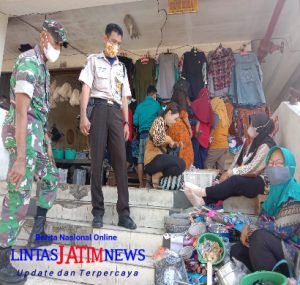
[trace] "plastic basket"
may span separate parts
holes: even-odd
[[[212,186],[213,180],[215,179],[219,172],[218,170],[205,170],[195,169],[197,170],[186,171],[183,173],[185,182],[189,182],[194,184],[202,188],[204,188]]]
[[[59,176],[58,181],[59,183],[66,184],[67,182],[68,169],[64,169],[58,168],[58,172]]]
[[[85,185],[86,181],[86,170],[84,169],[75,169],[73,175],[73,184],[81,185]]]
[[[65,159],[68,160],[75,160],[76,158],[76,151],[72,149],[66,149],[65,152]]]
[[[52,150],[54,159],[64,159],[64,151],[63,149],[53,148]]]
[[[213,265],[218,265],[224,260],[225,256],[225,246],[222,239],[218,235],[210,233],[205,233],[199,237],[197,242],[196,249],[198,254],[198,258],[200,262],[200,263],[205,264],[208,262],[203,258],[199,249],[199,244],[203,243],[205,239],[208,240],[215,242],[217,242],[219,245],[223,250],[221,257],[217,262],[213,263]]]
[[[241,281],[240,285],[251,285],[256,282],[259,281],[269,281],[273,283],[275,285],[287,285],[288,283],[288,278],[281,274],[276,272],[266,271],[259,271],[261,272],[257,272],[250,274],[247,275],[242,278]]]

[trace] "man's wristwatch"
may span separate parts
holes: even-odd
[[[129,127],[129,123],[130,122],[126,121],[124,123],[125,126],[127,124]]]

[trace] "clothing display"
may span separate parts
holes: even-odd
[[[152,58],[147,58],[147,62],[145,59],[141,59],[137,60],[135,64],[134,77],[134,81],[135,95],[138,102],[140,102],[146,97],[147,93],[147,89],[149,85],[155,85],[155,73],[156,63],[154,59]]]
[[[252,52],[248,52],[245,54],[234,54],[234,58],[235,62],[233,69],[232,77],[231,82],[229,93],[233,104],[242,107],[253,108],[265,105],[266,101],[263,89],[262,82],[263,80],[262,71],[256,55],[256,54]]]
[[[198,51],[197,49],[193,48],[190,52],[186,52],[182,57],[183,62],[181,76],[183,77],[190,83],[191,87],[189,95],[190,100],[193,101],[198,97],[199,92],[204,86],[208,84],[207,73],[207,60],[204,52]]]
[[[125,66],[127,71],[128,80],[131,88],[133,88],[134,69],[133,59],[132,61],[132,59],[125,56],[118,56],[118,58],[120,62],[124,63]]]
[[[214,96],[220,97],[228,95],[231,80],[232,70],[234,62],[234,57],[231,48],[225,48],[220,45],[216,50],[212,51],[208,54],[208,59],[209,67],[208,71],[209,77],[209,89],[211,97],[216,97]]]
[[[177,54],[173,53],[161,53],[158,58],[157,62],[158,66],[158,74],[157,89],[159,98],[164,99],[171,99],[172,95],[172,89],[177,79],[176,76],[178,74],[177,69],[178,71],[178,65],[179,59]]]

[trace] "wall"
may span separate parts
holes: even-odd
[[[296,174],[296,178],[300,181],[300,171],[299,173],[300,165],[300,147],[299,149],[300,137],[299,127],[300,125],[300,103],[297,105],[291,105],[287,102],[282,102],[279,107],[274,114],[273,117],[278,115],[279,119],[279,130],[275,138],[278,145],[285,147],[291,150],[295,156],[297,164]]]
[[[64,135],[57,143],[53,143],[53,147],[62,148],[70,148],[78,150],[88,150],[88,138],[82,135],[79,129],[79,121],[76,117],[80,114],[79,106],[72,107],[68,102],[62,102],[58,103],[56,108],[51,110],[49,117],[49,126],[52,127],[54,123],[58,129],[64,133]],[[72,130],[74,134],[74,142],[71,144],[68,143],[67,138],[67,134],[68,130]]]
[[[53,144],[56,147],[61,148],[65,148],[69,147],[78,150],[84,150],[88,149],[87,138],[80,133],[79,126],[79,121],[77,117],[80,113],[79,106],[72,107],[68,102],[58,102],[56,108],[50,110],[49,117],[49,127],[52,127],[54,123],[58,129],[62,131],[64,135],[57,143]],[[80,70],[76,70],[72,71],[67,71],[51,72],[51,80],[52,82],[56,81],[57,86],[62,86],[66,81],[71,85],[72,89],[76,89],[81,90],[81,85],[78,79]],[[67,138],[67,133],[70,129],[74,134],[74,142],[71,144],[68,143]]]

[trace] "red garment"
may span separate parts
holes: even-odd
[[[212,126],[214,121],[213,112],[211,104],[209,98],[209,92],[207,88],[202,88],[199,93],[197,99],[192,102],[191,107],[193,112],[196,119],[202,123],[206,123]]]
[[[214,120],[212,107],[209,98],[209,92],[207,88],[202,88],[199,93],[198,97],[196,100],[192,102],[191,107],[193,111],[195,119],[199,121],[200,121],[200,130],[201,134],[197,139],[201,146],[205,148],[208,148],[209,144],[210,132],[210,130],[213,124]],[[193,129],[193,134],[196,138],[195,130],[195,126]]]
[[[211,125],[208,125],[210,124],[200,122],[200,126],[199,131],[200,129],[201,135],[197,138],[196,135],[196,129],[194,125],[192,128],[194,138],[195,137],[196,137],[198,141],[201,145],[202,147],[207,148],[208,148],[209,144],[210,133]]]

